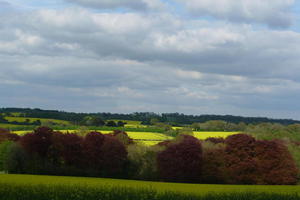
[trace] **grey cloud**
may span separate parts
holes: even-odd
[[[213,113],[217,114],[266,115],[275,117],[290,116],[300,118],[297,114],[292,114],[290,104],[296,103],[293,97],[300,92],[299,75],[300,34],[292,31],[257,30],[250,26],[238,26],[219,23],[209,26],[204,23],[196,23],[166,14],[147,15],[135,13],[96,13],[80,8],[70,8],[63,10],[40,10],[8,17],[1,16],[0,43],[0,87],[1,93],[0,102],[1,106],[13,106],[50,108],[74,111],[99,111],[122,112],[147,111],[162,112],[183,112],[191,114]],[[282,112],[276,111],[276,107],[281,108]],[[295,110],[300,110],[296,105]]]
[[[160,9],[164,7],[164,4],[159,0],[64,0],[68,2],[74,3],[88,7],[98,9],[111,9],[122,8],[135,10],[139,10],[143,11],[151,9]]]
[[[183,3],[191,14],[195,16],[210,16],[214,17],[218,19],[228,20],[232,22],[250,23],[258,23],[265,24],[271,27],[283,28],[287,28],[291,25],[293,21],[293,17],[291,9],[293,4],[294,4],[295,0],[243,0],[235,1],[237,0],[192,0],[188,1],[182,0],[175,0],[182,3]]]

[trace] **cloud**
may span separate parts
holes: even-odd
[[[1,93],[0,102],[1,106],[25,106],[89,112],[99,111],[112,112],[152,111],[157,112],[182,112],[192,114],[201,114],[205,113],[272,116],[279,117],[291,116],[300,118],[293,109],[300,110],[296,105],[300,88],[299,53],[300,33],[287,30],[282,31],[265,29],[257,30],[250,25],[230,24],[223,22],[185,19],[169,13],[152,13],[128,12],[124,13],[108,12],[94,12],[88,9],[78,8],[56,9],[40,9],[32,11],[0,16],[0,87]]]
[[[183,3],[191,14],[195,16],[210,16],[214,17],[218,19],[228,20],[232,22],[251,23],[256,23],[265,24],[271,27],[284,28],[288,27],[292,24],[293,18],[291,9],[296,0],[230,0],[191,0],[187,1],[183,0],[175,0],[182,3]]]
[[[133,10],[138,10],[142,11],[151,10],[159,10],[166,6],[159,0],[65,0],[65,1],[69,2],[88,7],[96,9],[112,9],[123,8]]]

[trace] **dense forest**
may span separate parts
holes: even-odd
[[[142,124],[150,124],[151,120],[155,119],[160,122],[167,123],[174,125],[186,125],[196,123],[201,123],[212,120],[222,120],[231,123],[238,123],[243,122],[247,124],[255,124],[267,122],[268,123],[278,123],[284,125],[288,125],[298,123],[300,123],[300,121],[296,120],[288,119],[274,119],[263,117],[247,117],[227,115],[188,115],[177,113],[166,113],[158,114],[151,112],[137,112],[129,114],[109,113],[81,113],[69,112],[53,110],[48,110],[25,108],[0,108],[0,113],[3,113],[7,116],[13,113],[21,113],[21,116],[27,117],[56,119],[70,121],[74,123],[79,123],[87,116],[95,116],[99,117],[104,120],[116,119],[121,120],[131,120],[142,121]]]

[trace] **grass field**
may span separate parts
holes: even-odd
[[[24,125],[16,125],[12,124],[0,123],[0,128],[11,129],[20,127],[24,127]]]
[[[64,125],[70,125],[71,123],[67,121],[54,119],[49,119],[39,118],[35,118],[19,117],[6,117],[4,118],[10,122],[14,121],[19,122],[25,122],[27,120],[32,123],[33,122],[39,120],[43,123],[44,122],[51,122]]]
[[[257,185],[253,186],[243,185],[217,185],[195,184],[171,183],[141,181],[98,178],[69,177],[46,176],[32,175],[14,175],[0,174],[0,184],[7,184],[30,185],[34,185],[38,187],[44,185],[51,185],[55,186],[60,185],[75,186],[77,185],[86,186],[94,188],[106,186],[113,187],[127,187],[137,189],[151,189],[160,192],[172,191],[181,193],[190,194],[202,195],[216,193],[240,193],[245,192],[252,193],[256,192],[260,193],[293,194],[297,193],[300,194],[300,186],[267,186]]]

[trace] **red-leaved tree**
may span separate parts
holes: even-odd
[[[166,149],[158,154],[157,159],[158,169],[159,175],[162,180],[178,182],[199,182],[201,178],[202,158],[202,147],[200,141],[196,138],[192,136],[183,135],[179,141],[174,143],[169,144]]]
[[[296,166],[296,164],[286,146],[282,141],[264,141],[260,140],[256,142],[255,152],[256,150],[256,158],[258,161],[258,168],[260,176],[257,184],[286,185],[292,185],[297,183],[297,176],[299,172]]]
[[[36,154],[43,158],[46,158],[47,156],[49,147],[52,145],[52,139],[53,131],[51,128],[45,127],[38,127],[33,133],[29,133],[21,137],[20,142],[20,143],[22,146],[27,152]]]
[[[105,138],[101,148],[101,155],[98,155],[101,157],[102,161],[102,169],[105,175],[107,175],[111,176],[120,174],[124,168],[124,165],[127,159],[127,151],[125,145],[118,139],[114,137],[110,136],[105,136]]]
[[[101,158],[102,150],[102,146],[105,138],[104,135],[98,132],[89,132],[85,137],[83,141],[83,151],[84,161],[87,166],[86,167],[93,170],[98,170],[99,172],[102,168],[102,156]]]

